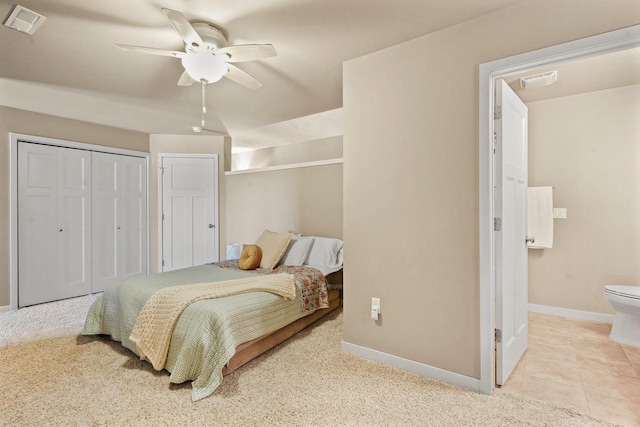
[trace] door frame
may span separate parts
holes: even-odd
[[[495,80],[536,68],[627,49],[640,46],[640,24],[560,44],[480,64],[479,69],[479,218],[480,310],[480,393],[491,394],[495,387],[495,298],[496,272],[494,220],[494,172],[496,167],[493,157],[493,142],[494,122],[493,118],[495,85]]]
[[[157,215],[158,227],[157,242],[158,252],[157,254],[158,258],[157,271],[162,273],[163,250],[164,248],[162,212],[163,208],[163,186],[162,171],[164,158],[205,158],[213,159],[216,169],[214,175],[214,197],[216,205],[215,213],[215,235],[216,243],[215,248],[218,260],[220,257],[220,234],[219,213],[220,209],[219,190],[219,154],[198,154],[176,153],[158,153],[157,157],[158,163],[158,177],[157,181],[158,189],[158,210]]]
[[[54,146],[123,155],[145,158],[147,165],[147,183],[149,182],[149,153],[85,143],[31,135],[11,132],[9,136],[9,189],[10,197],[9,222],[10,226],[9,245],[9,310],[18,310],[18,304],[18,191],[18,141]],[[147,184],[146,199],[147,205],[147,275],[149,271],[149,188]]]

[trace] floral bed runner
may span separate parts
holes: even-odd
[[[260,274],[292,274],[295,278],[296,285],[301,291],[301,309],[303,312],[314,311],[320,308],[325,308],[329,307],[327,283],[323,274],[316,269],[304,266],[292,266],[282,265],[272,269],[257,268],[254,272]],[[246,271],[239,268],[237,259],[233,259],[212,263],[211,265],[223,268],[241,271]]]

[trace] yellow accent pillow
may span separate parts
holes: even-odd
[[[257,268],[260,264],[262,257],[262,251],[260,247],[255,245],[248,245],[243,251],[239,259],[238,265],[240,269],[245,270],[253,270]]]
[[[278,263],[286,251],[292,238],[292,233],[277,233],[265,230],[258,239],[255,244],[261,248],[263,256],[259,266],[262,268],[273,269]]]

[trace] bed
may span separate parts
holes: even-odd
[[[197,301],[187,306],[177,319],[170,340],[163,368],[170,372],[170,383],[192,382],[192,400],[196,401],[210,395],[223,382],[223,377],[259,355],[280,343],[340,306],[340,286],[333,282],[329,291],[324,274],[319,269],[306,265],[289,265],[281,263],[273,268],[260,268],[248,271],[239,269],[237,259],[220,262],[136,278],[104,292],[91,307],[82,334],[87,335],[108,335],[139,356],[141,352],[134,341],[130,339],[137,321],[148,300],[161,290],[178,289],[173,287],[218,282],[230,283],[235,280],[261,281],[269,276],[290,277],[295,283],[295,297],[289,300],[269,292],[259,291]],[[325,270],[329,277],[335,277],[339,271]]]

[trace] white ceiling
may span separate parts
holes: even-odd
[[[0,104],[149,133],[185,134],[200,121],[200,90],[199,86],[179,87],[175,84],[183,69],[178,59],[125,52],[114,47],[118,43],[182,50],[184,45],[160,9],[165,7],[180,11],[192,22],[205,21],[223,28],[231,44],[256,43],[272,43],[278,51],[277,57],[237,65],[264,83],[262,88],[252,91],[226,79],[207,87],[207,126],[228,131],[231,136],[244,134],[247,142],[253,129],[342,107],[342,62],[520,3],[525,0],[232,0],[20,0],[20,4],[48,18],[32,37],[0,26]],[[14,6],[14,1],[0,0],[0,16],[4,22]]]

